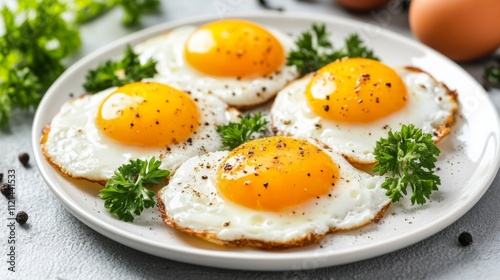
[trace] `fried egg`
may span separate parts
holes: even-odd
[[[139,44],[133,49],[140,54],[141,63],[151,58],[158,61],[157,68],[158,74],[155,78],[165,83],[174,85],[183,90],[188,91],[196,90],[218,96],[230,105],[240,108],[247,108],[254,107],[269,100],[290,81],[298,77],[298,72],[295,66],[286,66],[286,58],[293,45],[293,40],[288,36],[277,30],[266,28],[250,21],[231,19],[226,19],[209,23],[200,27],[190,26],[179,27],[166,34],[148,40]]]
[[[161,168],[172,171],[185,160],[193,156],[220,149],[222,141],[216,130],[218,125],[226,124],[237,117],[238,112],[216,97],[194,92],[188,94],[168,85],[151,82],[137,82],[117,88],[110,88],[94,95],[83,95],[64,104],[48,126],[44,130],[41,143],[43,153],[50,162],[64,173],[71,177],[103,183],[111,177],[117,168],[133,159],[148,159],[154,156],[162,161]]]
[[[313,140],[297,139],[279,136],[274,136],[252,140],[230,151],[219,151],[191,158],[181,165],[170,179],[168,185],[161,189],[158,196],[160,210],[166,224],[179,230],[215,243],[228,246],[248,246],[269,249],[275,249],[302,246],[317,242],[329,233],[357,228],[381,218],[391,203],[381,187],[384,177],[373,176],[353,168],[343,157]]]
[[[311,137],[319,140],[347,158],[352,164],[370,165],[376,162],[373,152],[376,142],[382,137],[386,137],[389,130],[399,130],[403,124],[413,124],[425,133],[432,133],[435,143],[449,133],[458,106],[456,93],[448,89],[444,84],[437,81],[430,75],[419,69],[412,67],[394,69],[375,60],[358,58],[340,60],[327,65],[318,71],[293,82],[278,93],[270,113],[273,129],[279,135],[288,135],[301,138]]]

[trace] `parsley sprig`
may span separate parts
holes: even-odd
[[[65,2],[58,0],[42,0],[38,1],[26,0],[19,0],[16,8],[10,8],[7,4],[0,9],[1,19],[5,30],[0,37],[0,127],[7,127],[13,108],[29,109],[37,107],[43,93],[64,70],[63,59],[77,50],[81,44],[80,34],[76,27],[64,20],[63,15],[67,8]]]
[[[170,175],[170,171],[159,169],[161,162],[153,157],[149,160],[131,160],[129,164],[125,164],[119,167],[114,173],[111,179],[106,183],[105,188],[100,191],[99,198],[105,201],[105,207],[112,213],[116,214],[120,220],[129,221],[134,221],[134,215],[140,215],[145,208],[149,208],[155,206],[155,193],[146,187],[152,187],[156,185],[165,186],[164,180]]]
[[[484,70],[483,77],[483,82],[484,83],[488,91],[491,86],[495,87],[500,88],[500,56],[496,56],[493,60],[488,63]]]
[[[145,13],[158,11],[161,5],[160,0],[76,0],[76,23],[83,23],[92,20],[114,8],[120,6],[124,9],[124,13],[122,20],[122,24],[128,26],[137,24]]]
[[[407,186],[410,185],[413,191],[411,198],[411,203],[424,204],[433,190],[438,190],[437,186],[441,183],[439,177],[433,173],[440,150],[435,145],[430,134],[423,133],[422,130],[411,124],[402,126],[401,131],[395,132],[389,131],[387,139],[381,138],[376,144],[374,151],[375,158],[378,162],[375,166],[373,170],[381,175],[389,174],[381,187],[387,190],[386,195],[390,197],[393,202],[397,202],[402,196],[407,194]]]
[[[354,33],[349,35],[345,40],[345,46],[336,50],[330,40],[325,24],[312,24],[312,30],[303,32],[295,42],[296,49],[290,52],[287,58],[287,65],[291,66],[295,65],[302,75],[313,72],[333,61],[346,57],[361,57],[374,59],[378,60],[371,49],[368,49],[360,38],[358,34]]]
[[[254,133],[259,133],[264,131],[268,123],[268,122],[261,113],[256,113],[252,115],[248,114],[244,116],[240,116],[240,122],[231,122],[226,125],[218,126],[216,131],[222,136],[222,147],[225,148],[233,149],[244,143],[249,141]]]
[[[140,63],[139,56],[132,49],[130,45],[127,45],[124,57],[118,61],[113,61],[109,60],[101,64],[95,69],[89,71],[86,76],[86,80],[83,86],[88,93],[95,93],[111,87],[120,86],[147,78],[153,77],[157,73],[156,66],[157,62],[152,59],[150,59],[143,64]]]

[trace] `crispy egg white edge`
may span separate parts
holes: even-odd
[[[389,116],[367,124],[359,124],[339,123],[319,117],[309,108],[305,95],[306,87],[313,75],[313,73],[291,83],[279,92],[271,108],[270,115],[272,126],[278,135],[284,135],[305,138],[311,137],[319,140],[347,158],[353,163],[365,165],[372,164],[376,162],[373,152],[376,142],[382,137],[386,137],[390,129],[397,131],[404,124],[412,123],[421,128],[424,133],[438,134],[443,125],[452,124],[458,105],[455,93],[451,91],[444,85],[438,82],[430,75],[416,68],[407,67],[396,69],[398,73],[404,75],[403,79],[406,86],[409,90],[408,106]],[[418,118],[411,117],[418,114]],[[408,87],[409,82],[413,85]],[[432,88],[432,92],[427,91]],[[435,136],[434,140],[438,140]]]
[[[100,103],[117,88],[110,88],[94,95],[84,95],[66,102],[50,123],[47,136],[45,142],[41,143],[43,153],[47,159],[64,173],[70,177],[92,181],[101,183],[109,179],[117,168],[133,159],[148,159],[154,156],[162,161],[160,168],[173,171],[184,161],[193,156],[221,149],[222,139],[216,131],[217,125],[226,124],[230,121],[236,121],[239,113],[236,109],[232,108],[215,96],[208,96],[202,93],[192,92],[191,96],[195,99],[200,111],[200,125],[195,134],[191,135],[191,145],[186,141],[169,146],[170,151],[163,147],[141,147],[123,144],[108,137],[101,133],[96,125],[95,120]]]
[[[259,211],[244,207],[222,198],[218,195],[215,181],[217,170],[229,152],[221,151],[194,157],[188,160],[179,167],[170,179],[168,185],[161,189],[158,196],[164,204],[164,215],[177,228],[190,233],[194,232],[205,237],[209,234],[214,234],[217,239],[228,241],[247,239],[260,240],[265,242],[284,243],[305,238],[310,234],[320,235],[339,230],[346,230],[356,228],[379,218],[384,213],[390,202],[381,186],[385,178],[378,176],[372,176],[354,168],[341,156],[328,149],[322,148],[341,167],[339,174],[340,178],[330,193],[331,197],[325,196],[282,212]],[[363,207],[366,200],[372,204],[370,208]],[[339,209],[332,211],[330,205],[337,205]]]
[[[191,91],[195,90],[210,94],[216,95],[230,105],[240,108],[250,108],[264,103],[276,95],[276,93],[288,83],[298,77],[298,72],[295,66],[288,66],[284,65],[274,73],[265,77],[238,78],[234,77],[213,77],[199,72],[187,64],[184,58],[184,44],[187,40],[190,34],[195,31],[197,27],[193,26],[185,26],[175,29],[167,33],[147,40],[135,46],[134,49],[138,54],[142,64],[149,59],[152,58],[158,61],[157,67],[158,73],[154,78],[164,83],[170,84],[186,91]],[[292,38],[275,29],[267,28],[280,42],[284,48],[286,57],[293,46],[293,42]]]

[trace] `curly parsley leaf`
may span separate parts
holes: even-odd
[[[105,206],[111,214],[116,214],[120,220],[129,221],[134,221],[134,215],[140,215],[142,211],[155,205],[155,193],[146,187],[152,187],[157,185],[161,186],[165,185],[164,180],[170,175],[170,171],[159,169],[161,162],[153,157],[149,160],[131,160],[129,164],[125,164],[119,167],[114,173],[111,179],[106,183],[105,188],[100,191],[99,198],[105,201]]]
[[[491,86],[500,88],[500,56],[496,56],[493,60],[488,63],[484,70],[483,77],[483,85],[484,83],[486,89],[489,90]]]
[[[66,10],[66,4],[58,0],[43,0],[37,1],[19,0],[15,9],[4,6],[0,11],[3,21],[5,32],[0,38],[0,126],[7,127],[13,107],[27,109],[36,107],[42,94],[65,69],[62,63],[63,59],[77,50],[81,44],[79,32],[76,28],[63,19],[63,15]]]
[[[137,24],[140,20],[143,14],[149,12],[155,12],[159,9],[160,5],[160,0],[121,0],[120,3],[125,13],[125,14],[122,20],[122,24],[127,25],[132,25]]]
[[[107,12],[113,8],[118,4],[118,0],[76,0],[75,3],[76,16],[75,21],[78,23],[84,23],[92,20]]]
[[[156,67],[157,62],[151,59],[150,59],[145,63],[141,65],[138,54],[137,55],[128,44],[124,56],[120,61],[112,61],[108,60],[100,65],[95,69],[89,71],[86,76],[86,80],[83,86],[88,93],[95,93],[111,87],[120,86],[154,76],[157,72]]]
[[[244,116],[240,116],[240,122],[231,122],[226,125],[222,125],[217,127],[217,131],[222,138],[222,147],[225,148],[233,149],[244,143],[249,141],[254,133],[259,133],[264,131],[268,123],[268,122],[261,113],[256,113],[252,115],[248,114]]]
[[[376,60],[379,60],[377,56],[375,56],[373,50],[366,47],[361,39],[358,34],[354,33],[348,36],[345,40],[345,48],[341,50],[341,53],[337,54],[332,58],[339,59],[345,57],[355,58],[356,57],[368,58]]]
[[[402,197],[407,194],[407,186],[410,185],[412,189],[411,204],[424,204],[433,190],[438,190],[438,185],[440,185],[440,178],[433,171],[440,151],[434,143],[430,134],[423,133],[422,130],[410,124],[402,126],[401,131],[395,132],[389,131],[388,138],[381,138],[376,144],[374,151],[375,158],[378,162],[372,170],[382,175],[388,174],[386,180],[381,186],[387,190],[386,194],[393,202],[397,202]]]
[[[311,30],[302,33],[295,42],[296,49],[290,52],[287,58],[287,65],[291,66],[295,65],[302,75],[313,72],[333,61],[346,57],[354,58],[355,57],[363,57],[378,60],[371,49],[368,49],[357,34],[350,34],[345,40],[345,46],[336,50],[330,40],[325,24],[313,24]]]
[[[121,5],[124,11],[124,15],[122,19],[122,24],[128,26],[137,24],[145,13],[156,12],[159,10],[161,4],[159,0],[76,0],[76,23],[83,23],[94,19],[112,9]]]
[[[39,102],[41,98],[41,90],[42,86],[38,79],[38,77],[32,73],[30,69],[26,67],[19,68],[14,68],[9,70],[6,81],[0,84],[0,127],[6,127],[11,116],[11,108],[13,104],[22,109],[29,109],[36,106]]]

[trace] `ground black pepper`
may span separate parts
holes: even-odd
[[[17,213],[16,217],[16,221],[20,224],[22,225],[26,223],[28,219],[28,216],[26,212],[22,211],[21,211]]]
[[[20,162],[21,162],[24,167],[28,166],[29,160],[29,155],[26,153],[23,153],[19,154],[18,158]]]
[[[10,198],[12,195],[12,189],[10,185],[6,183],[4,183],[0,188],[1,193],[7,198]]]
[[[459,235],[458,240],[459,241],[461,245],[466,246],[471,245],[473,241],[472,236],[470,233],[464,231]]]

